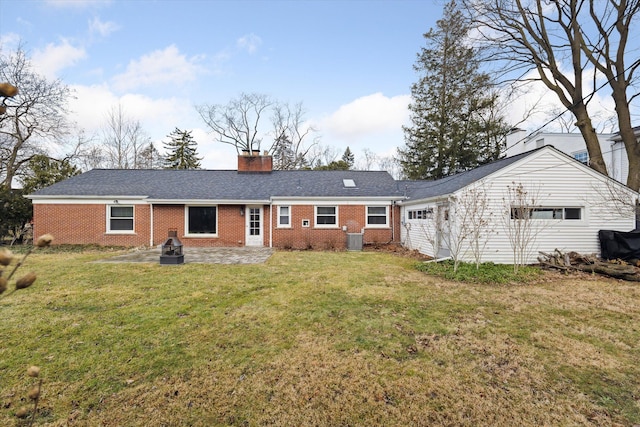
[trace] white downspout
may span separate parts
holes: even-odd
[[[396,201],[394,200],[391,205],[391,221],[392,237],[391,242],[394,243],[395,243],[395,228],[394,213],[396,205]]]
[[[272,248],[273,246],[273,204],[274,203],[270,202],[269,207],[270,211],[269,224],[269,247]]]
[[[150,203],[150,247],[153,247],[154,235],[154,214],[153,203]]]

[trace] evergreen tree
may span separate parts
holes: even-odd
[[[32,157],[28,164],[28,169],[25,175],[21,178],[24,194],[29,194],[35,191],[81,173],[79,169],[70,163],[67,159],[59,160],[51,158],[45,155],[40,154]]]
[[[347,169],[352,169],[355,162],[355,157],[348,146],[347,147],[342,157],[342,161],[343,161],[348,165]]]
[[[333,161],[326,165],[324,165],[320,164],[313,168],[313,170],[350,170],[349,164],[345,161],[343,160],[339,160],[337,161]]]
[[[455,2],[451,1],[445,6],[443,18],[437,21],[437,27],[424,34],[427,44],[420,52],[414,68],[422,76],[412,86],[412,101],[409,108],[413,125],[404,128],[406,147],[398,150],[400,162],[405,176],[411,179],[436,179],[466,170],[499,158],[507,128],[503,118],[497,113],[498,97],[493,89],[489,75],[479,71],[479,52],[469,43],[468,34],[470,27]]]
[[[191,134],[191,131],[183,131],[177,128],[169,135],[171,141],[163,143],[168,153],[165,162],[165,168],[170,169],[196,169],[200,168],[200,162],[201,158],[197,157],[196,148],[197,144]]]
[[[23,196],[26,194],[23,189],[10,189],[0,186],[0,242],[8,235],[13,235],[14,238],[18,238],[23,235],[24,227],[33,216],[31,201]]]

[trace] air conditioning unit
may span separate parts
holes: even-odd
[[[363,233],[347,233],[347,250],[350,251],[362,251],[363,247]]]

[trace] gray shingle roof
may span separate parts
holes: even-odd
[[[399,182],[400,187],[404,192],[408,200],[419,200],[448,195],[472,183],[480,180],[499,170],[512,164],[540,149],[530,151],[506,158],[495,161],[468,171],[463,172],[433,181],[411,181],[405,180]]]
[[[399,197],[403,195],[396,182],[386,171],[274,171],[270,173],[239,173],[233,170],[127,170],[95,169],[37,191],[32,195],[42,197],[51,196],[62,197],[141,196],[157,200],[268,200],[273,197]],[[356,188],[344,188],[343,179],[354,179]]]

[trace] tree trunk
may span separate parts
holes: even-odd
[[[625,147],[629,165],[627,181],[627,186],[637,192],[640,187],[640,144],[638,144],[633,127],[631,125],[631,118],[629,108],[629,104],[626,95],[626,91],[614,82],[610,83],[614,90],[612,96],[614,100],[617,114],[619,131],[621,139]]]
[[[605,175],[608,175],[606,164],[603,157],[602,152],[598,138],[585,105],[581,103],[572,109],[572,111],[577,120],[576,124],[580,131],[586,144],[589,157],[589,164],[591,168]]]

